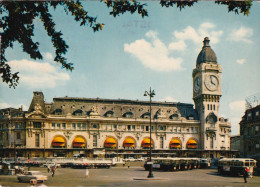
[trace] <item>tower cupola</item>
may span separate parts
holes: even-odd
[[[197,58],[196,65],[199,65],[203,63],[212,63],[217,64],[217,58],[215,53],[211,48],[209,44],[210,41],[208,37],[205,37],[203,42],[204,44],[201,51],[200,52]]]

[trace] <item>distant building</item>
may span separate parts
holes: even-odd
[[[240,135],[234,135],[236,136],[231,136],[231,140],[230,138],[231,144],[231,150],[236,151],[240,151]]]
[[[119,156],[123,157],[134,156],[147,156],[150,146],[150,141],[152,142],[152,149],[153,156],[178,156],[201,157],[212,157],[229,156],[230,152],[230,131],[231,126],[228,120],[219,116],[219,111],[221,92],[221,78],[222,68],[217,62],[217,58],[214,52],[209,45],[209,39],[205,38],[203,47],[197,58],[196,66],[192,73],[193,83],[193,98],[195,105],[195,110],[191,104],[172,102],[152,102],[152,112],[150,110],[148,101],[141,101],[114,99],[94,99],[86,98],[64,97],[54,98],[52,103],[48,103],[44,101],[44,96],[42,92],[34,92],[32,100],[28,111],[22,111],[22,109],[4,109],[0,111],[0,152],[1,156],[25,156],[29,155],[33,157],[68,156],[79,155],[91,157],[103,156],[110,157]],[[149,134],[150,114],[152,117],[152,136],[151,141]]]
[[[245,113],[245,114],[240,122],[240,143],[241,155],[246,156],[250,156],[255,155],[260,153],[260,105],[257,106],[246,110]]]

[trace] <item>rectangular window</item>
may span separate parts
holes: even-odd
[[[76,124],[74,122],[72,125],[73,130],[74,129],[76,129]]]
[[[164,137],[160,137],[160,148],[163,149],[164,145]]]
[[[41,122],[33,122],[33,128],[41,128]]]
[[[59,122],[57,125],[57,128],[61,128],[61,124]]]
[[[17,135],[16,139],[19,140],[20,140],[21,136],[20,133],[17,133]]]
[[[141,130],[144,131],[145,127],[143,126],[141,126]]]
[[[132,125],[132,129],[135,130],[135,125]]]
[[[214,141],[212,136],[210,139],[210,148],[213,149],[214,147]]]
[[[97,147],[97,135],[94,134],[93,137],[93,147]]]
[[[85,131],[86,127],[86,124],[84,124],[86,123],[82,124],[82,127]]]
[[[62,128],[65,129],[66,129],[66,123],[62,123]]]
[[[186,129],[189,134],[190,130],[190,129],[188,128]]]
[[[154,131],[154,126],[151,126],[151,131]]]
[[[114,130],[117,131],[117,126],[118,125],[114,124]]]
[[[194,127],[191,127],[191,132],[194,132]]]
[[[81,129],[81,124],[79,122],[77,125],[77,129]]]
[[[52,123],[52,128],[55,128],[55,123]]]
[[[39,134],[35,134],[35,147],[40,147],[40,142],[39,141],[40,137]]]
[[[130,132],[131,129],[131,125],[128,125],[127,128]]]
[[[149,126],[146,126],[146,131],[149,131]]]
[[[198,131],[198,127],[195,127],[195,133],[198,133],[199,129]]]
[[[15,129],[18,129],[19,128],[19,124],[17,123],[15,123]]]
[[[256,116],[259,116],[259,111],[256,111]]]

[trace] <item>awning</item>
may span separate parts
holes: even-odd
[[[107,138],[104,143],[104,147],[112,147],[112,148],[116,147],[117,142],[116,141],[114,138]]]
[[[135,147],[135,143],[134,139],[130,138],[126,138],[123,143],[123,147]]]
[[[171,148],[181,148],[181,143],[179,139],[172,139],[169,144]]]
[[[148,138],[146,138],[142,141],[141,146],[144,147],[150,147],[150,139]],[[153,147],[153,140],[151,143],[151,147]]]
[[[188,140],[187,144],[187,148],[194,149],[198,148],[197,147],[197,142],[195,140],[191,139],[189,140]]]
[[[73,141],[73,147],[82,147],[80,148],[85,147],[86,143],[84,139],[85,138],[80,137],[76,137]]]
[[[52,142],[52,146],[59,147],[64,147],[66,142],[64,138],[60,136],[58,136],[54,138]]]

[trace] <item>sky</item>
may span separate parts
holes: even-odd
[[[87,26],[82,26],[74,20],[72,16],[66,14],[62,8],[51,10],[56,25],[56,29],[61,31],[65,40],[70,47],[66,55],[68,61],[74,63],[75,69],[71,72],[64,69],[53,61],[55,52],[50,39],[47,35],[39,19],[35,19],[35,33],[34,40],[40,42],[40,50],[44,56],[44,60],[33,60],[22,51],[20,44],[16,43],[13,48],[6,51],[6,57],[14,73],[19,71],[20,81],[16,89],[10,88],[2,82],[0,86],[0,108],[15,107],[23,106],[24,111],[28,109],[33,95],[33,91],[43,91],[46,102],[52,102],[53,97],[75,97],[117,99],[148,100],[149,98],[143,96],[145,90],[154,89],[156,94],[152,100],[188,103],[194,104],[192,98],[192,71],[195,67],[197,57],[202,47],[204,38],[209,37],[211,47],[216,54],[218,63],[222,66],[222,96],[220,102],[220,116],[228,119],[231,123],[232,135],[239,135],[239,123],[245,111],[245,99],[260,92],[260,76],[259,72],[260,68],[260,2],[253,2],[249,16],[237,15],[233,12],[229,12],[226,5],[218,5],[213,2],[199,2],[192,6],[180,10],[176,7],[162,8],[158,1],[145,1],[149,16],[144,18],[137,14],[126,13],[115,18],[109,14],[110,10],[104,4],[97,1],[84,1],[83,5],[90,15],[96,17],[98,22],[105,24],[103,30],[95,33]]]

